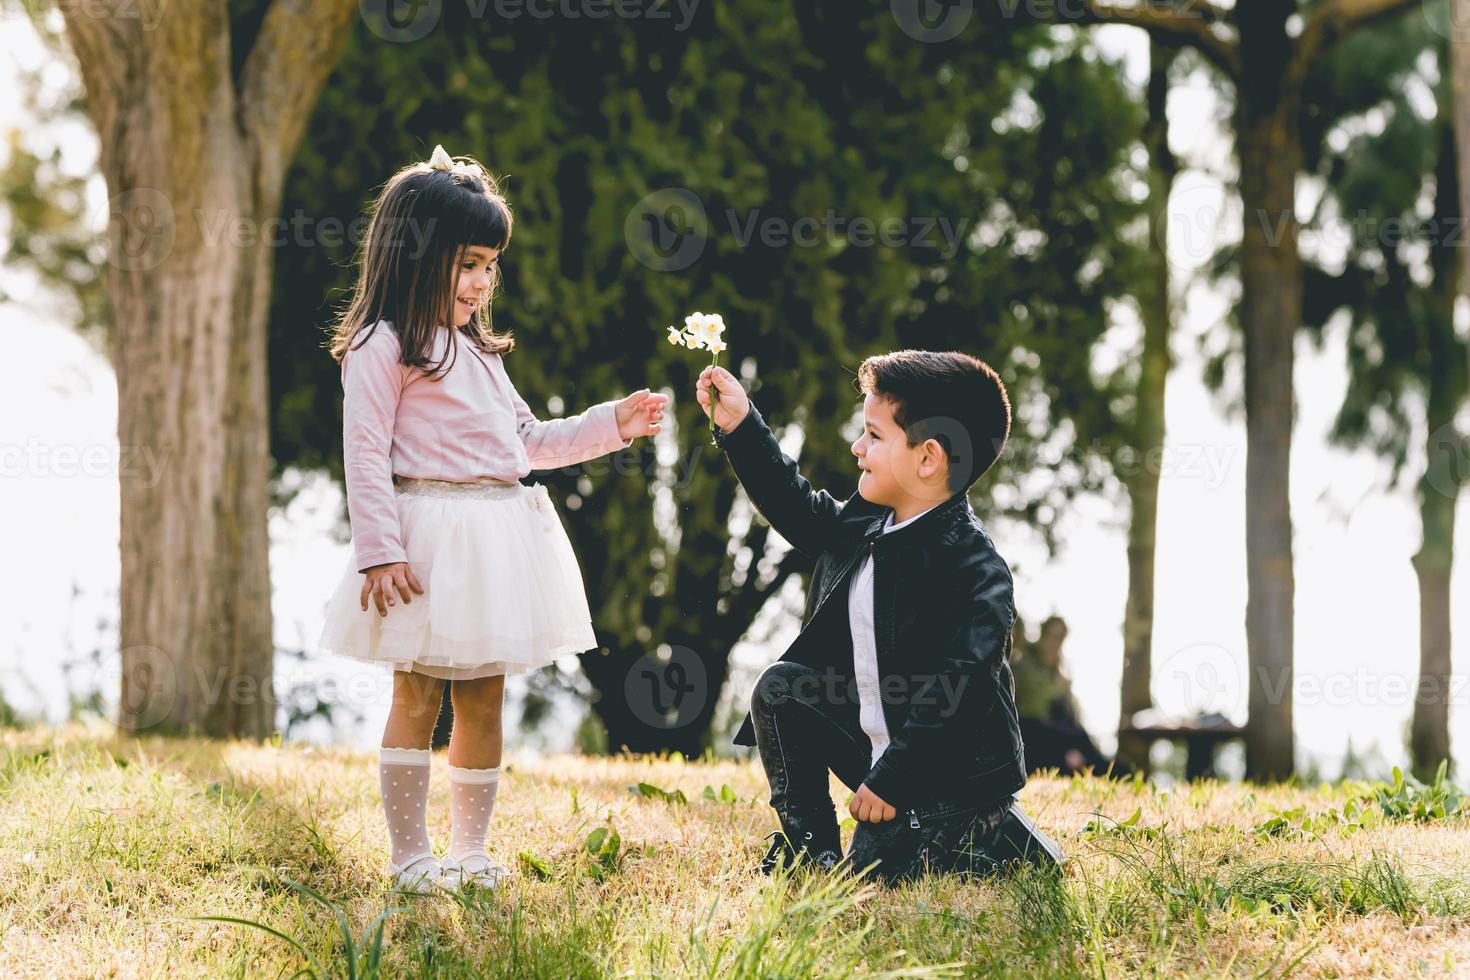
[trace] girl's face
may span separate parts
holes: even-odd
[[[461,252],[457,265],[457,274],[455,286],[455,327],[461,327],[467,325],[477,309],[482,306],[494,283],[499,250],[482,246],[471,246]]]

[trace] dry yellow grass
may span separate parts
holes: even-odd
[[[912,972],[941,963],[964,974],[1412,976],[1460,975],[1470,963],[1470,932],[1460,923],[1470,909],[1469,840],[1459,816],[1416,826],[1383,820],[1290,839],[1263,836],[1252,829],[1277,810],[1336,810],[1364,787],[1266,788],[1209,784],[1160,793],[1146,785],[1087,779],[1035,779],[1021,797],[1028,810],[1074,857],[1061,881],[1026,876],[998,883],[933,878],[889,892],[809,878],[773,883],[751,872],[775,823],[756,764],[643,758],[507,757],[492,827],[492,852],[510,865],[529,852],[553,870],[546,880],[526,868],[501,890],[458,901],[442,896],[402,901],[385,928],[385,975],[777,975]],[[386,844],[379,811],[376,763],[371,754],[304,747],[120,738],[100,729],[0,732],[0,976],[291,975],[307,962],[288,942],[245,927],[194,919],[224,915],[262,922],[301,942],[332,973],[347,974],[348,962],[333,913],[283,882],[302,882],[338,906],[358,934],[384,909]],[[583,841],[599,826],[621,834],[621,860],[598,880]],[[430,830],[439,842],[448,835],[443,754],[434,759]],[[685,793],[685,806],[629,793],[637,782]],[[705,800],[702,790],[729,785],[735,804]],[[1138,810],[1132,828],[1114,826]]]

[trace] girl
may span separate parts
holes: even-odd
[[[399,887],[423,894],[435,885],[494,884],[509,871],[490,857],[484,844],[498,784],[502,749],[501,706],[505,678],[596,647],[579,566],[544,486],[519,483],[533,470],[568,466],[609,453],[659,431],[668,397],[644,390],[569,418],[540,422],[514,389],[502,361],[514,342],[491,329],[489,303],[498,281],[497,260],[510,241],[513,215],[492,178],[471,158],[455,162],[438,146],[429,162],[409,165],[388,180],[371,212],[354,299],[334,330],[330,353],[342,364],[345,485],[355,553],[329,602],[320,646],[327,651],[393,668],[393,702],[381,743],[380,786],[391,846],[389,872]],[[443,865],[434,856],[425,826],[431,740],[445,681],[450,682],[454,724],[448,752],[452,829]]]

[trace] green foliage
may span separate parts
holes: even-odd
[[[687,805],[688,801],[682,790],[676,789],[672,791],[665,790],[651,784],[644,782],[627,787],[629,792],[650,799],[683,805]]]
[[[1317,839],[1332,831],[1351,833],[1373,827],[1385,820],[1424,823],[1446,819],[1457,815],[1463,797],[1459,789],[1447,779],[1447,764],[1442,764],[1434,780],[1428,784],[1421,783],[1395,766],[1391,782],[1348,783],[1349,795],[1341,806],[1315,810],[1304,804],[1276,810],[1249,828],[1248,833],[1258,840],[1278,839],[1292,841]],[[1158,842],[1168,835],[1167,823],[1154,828],[1141,823],[1142,811],[1140,807],[1119,821],[1097,811],[1080,832],[1081,837],[1097,839],[1118,839],[1130,842]],[[1253,803],[1253,797],[1247,797],[1246,803]]]
[[[862,356],[902,346],[969,349],[994,362],[1010,383],[1019,416],[1008,459],[979,492],[1006,489],[986,511],[1049,524],[1069,494],[1106,476],[1084,458],[1041,484],[1017,479],[1039,466],[1041,448],[1108,429],[1110,390],[1089,375],[1090,348],[1108,328],[1108,304],[1130,292],[1133,272],[1127,226],[1140,213],[1130,155],[1141,120],[1117,68],[1044,28],[980,30],[963,45],[920,45],[899,30],[887,9],[834,1],[742,0],[699,7],[687,32],[655,19],[558,20],[475,18],[459,5],[444,5],[440,26],[419,42],[386,45],[358,24],[289,174],[283,211],[319,228],[328,219],[350,227],[377,183],[436,144],[478,157],[499,174],[518,218],[494,319],[521,343],[507,365],[520,391],[543,418],[648,385],[673,391],[671,465],[640,444],[615,469],[604,462],[547,474],[586,573],[604,653],[582,658],[612,750],[678,748],[693,756],[703,749],[730,653],[767,597],[806,565],[776,549],[761,521],[730,539],[736,486],[721,457],[697,435],[705,422],[691,394],[699,365],[665,344],[663,327],[696,309],[721,312],[730,326],[731,361],[773,423],[802,429],[802,466],[815,483],[845,497],[855,487],[845,428],[857,406],[850,379]],[[340,470],[338,369],[322,352],[323,333],[351,282],[351,245],[318,238],[278,250],[270,327],[271,440],[277,465]],[[647,193],[682,187],[699,199],[711,226],[702,256],[685,270],[662,272],[640,264],[623,234],[626,220]],[[676,729],[653,728],[627,712],[621,686],[637,658],[661,644],[693,651],[705,672],[696,718]],[[808,247],[741,236],[752,222],[824,219],[830,212],[844,223]],[[844,230],[856,220],[906,219],[914,235],[896,247],[855,245]],[[957,228],[952,251],[926,223]]]
[[[107,322],[105,212],[100,215],[87,211],[87,185],[91,174],[77,171],[75,161],[68,165],[58,139],[37,124],[42,119],[53,125],[86,125],[79,80],[70,80],[59,88],[45,86],[42,71],[21,72],[15,95],[20,99],[22,123],[4,133],[6,162],[0,170],[0,205],[5,211],[8,225],[3,259],[7,266],[28,268],[51,295],[61,299],[57,312],[92,340],[102,342],[108,337]],[[93,228],[101,220],[102,229]]]
[[[1134,160],[1142,115],[1117,66],[1097,56],[1083,35],[1001,21],[979,25],[959,44],[920,44],[904,33],[884,5],[856,7],[846,0],[738,0],[697,6],[686,31],[661,18],[499,18],[477,5],[444,4],[437,28],[414,43],[387,44],[355,17],[352,37],[323,94],[286,181],[269,319],[270,442],[276,474],[292,466],[341,476],[339,371],[324,351],[325,334],[352,283],[353,227],[376,187],[403,163],[425,158],[435,142],[481,157],[504,181],[518,219],[495,322],[516,332],[521,345],[508,364],[519,390],[544,418],[649,385],[674,392],[669,447],[682,450],[673,465],[642,444],[618,459],[537,476],[555,490],[587,577],[603,654],[583,658],[611,750],[678,748],[695,757],[704,747],[730,654],[767,598],[807,565],[779,548],[759,520],[731,539],[738,492],[721,456],[696,435],[705,422],[691,395],[698,366],[664,343],[662,328],[695,309],[722,312],[731,326],[731,361],[775,424],[801,430],[803,468],[816,484],[844,497],[855,487],[846,431],[857,405],[851,377],[863,356],[900,347],[969,349],[995,364],[1011,388],[1017,419],[1007,454],[975,493],[983,516],[1030,520],[1047,532],[1072,494],[1110,485],[1103,454],[1118,440],[1116,409],[1128,392],[1130,358],[1114,377],[1094,377],[1091,354],[1139,282],[1144,180]],[[16,155],[2,190],[12,201],[12,258],[75,292],[87,321],[105,322],[96,236],[80,232],[76,195],[45,158]],[[624,234],[626,220],[648,193],[682,187],[701,201],[711,228],[702,256],[685,270],[662,272],[639,263]],[[628,712],[619,687],[639,656],[663,644],[692,651],[705,671],[695,718],[675,729],[652,727]],[[236,70],[262,22],[265,0],[237,0],[228,6]],[[808,245],[744,234],[770,220],[785,224],[838,221]],[[903,226],[897,245],[861,240],[855,222]]]
[[[1152,828],[1140,825],[1142,811],[1141,807],[1135,809],[1129,816],[1121,820],[1115,820],[1097,811],[1080,832],[1081,836],[1096,837],[1113,836],[1127,838],[1156,839],[1164,832],[1164,828]]]
[[[1332,828],[1348,832],[1372,825],[1375,812],[1361,798],[1349,799],[1341,808],[1332,808],[1312,814],[1304,805],[1277,811],[1251,828],[1250,832],[1259,839],[1280,838],[1290,840],[1314,839],[1321,836]]]
[[[401,908],[386,908],[366,926],[361,936],[355,939],[346,911],[309,886],[284,878],[283,885],[308,898],[328,911],[337,923],[341,957],[339,969],[328,970],[306,944],[311,940],[294,938],[279,930],[256,921],[226,916],[195,916],[196,920],[217,922],[253,928],[287,942],[307,961],[309,967],[301,971],[314,977],[323,978],[340,976],[350,980],[376,980],[381,974],[384,931],[388,917],[408,910]]]
[[[1381,785],[1376,788],[1375,797],[1385,816],[1395,821],[1426,822],[1444,819],[1457,813],[1463,800],[1462,792],[1446,778],[1448,760],[1441,762],[1434,780],[1426,784],[1404,774],[1398,766],[1393,768],[1393,782],[1389,785]]]
[[[710,801],[729,804],[733,807],[738,801],[737,793],[727,784],[721,784],[717,794],[713,786],[706,785],[703,792],[703,798]]]
[[[518,854],[518,858],[523,869],[541,880],[549,880],[554,877],[556,873],[553,865],[545,859],[529,851],[523,851]]]
[[[598,880],[602,880],[621,870],[623,859],[626,855],[622,850],[622,841],[617,831],[610,826],[595,828],[584,841],[584,866],[586,873]]]
[[[650,799],[660,800],[671,803],[687,804],[687,799],[682,790],[667,791],[648,783],[640,783],[628,787],[628,792]]]
[[[596,828],[586,835],[579,846],[565,862],[557,863],[528,850],[518,852],[517,858],[522,870],[539,881],[569,880],[580,875],[602,882],[622,870],[627,859],[632,853],[642,857],[652,856],[656,850],[651,844],[636,850],[627,849],[618,831],[610,825]]]
[[[1422,17],[1407,17],[1371,31],[1358,32],[1321,65],[1309,84],[1307,118],[1311,120],[1310,163],[1325,183],[1323,197],[1303,235],[1346,246],[1340,260],[1333,250],[1307,256],[1304,304],[1307,326],[1318,333],[1335,313],[1345,310],[1351,319],[1348,337],[1349,384],[1331,436],[1345,446],[1370,448],[1391,464],[1390,479],[1396,482],[1409,458],[1417,405],[1429,399],[1432,416],[1451,415],[1467,391],[1465,342],[1457,336],[1453,321],[1453,301],[1460,275],[1460,210],[1454,158],[1445,36]],[[1433,94],[1435,102],[1427,106],[1421,94]],[[1442,15],[1438,3],[1425,14]],[[1426,194],[1433,207],[1426,220]],[[1425,64],[1440,66],[1426,74]]]

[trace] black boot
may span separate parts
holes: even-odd
[[[777,807],[782,829],[769,835],[767,839],[774,838],[759,868],[762,874],[771,875],[781,863],[791,867],[816,867],[825,870],[831,870],[842,858],[838,825],[829,804],[827,812],[803,811]]]

